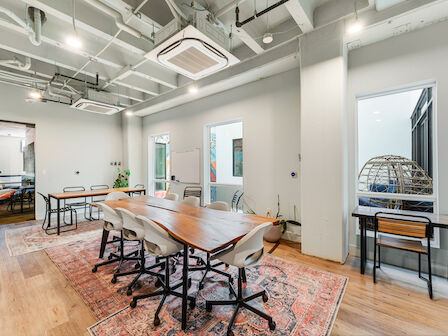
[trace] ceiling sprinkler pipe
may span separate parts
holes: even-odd
[[[260,12],[256,13],[252,16],[241,22],[239,20],[239,9],[237,6],[235,10],[236,16],[236,21],[235,25],[239,28],[246,24],[263,15],[289,1],[290,0],[280,0],[280,1],[268,7]]]
[[[33,12],[32,21],[34,21],[34,28],[30,22],[26,22],[17,16],[15,13],[8,9],[0,6],[0,13],[3,13],[9,17],[23,28],[28,34],[28,36],[32,44],[37,46],[41,44],[41,30],[42,24],[44,20],[43,19],[45,16],[44,12],[34,7],[29,7],[29,13]]]
[[[0,65],[13,65],[17,66],[20,70],[29,70],[31,67],[31,61],[30,57],[26,57],[25,60],[25,62],[20,61],[17,57],[13,57],[15,58],[11,60],[0,60]]]

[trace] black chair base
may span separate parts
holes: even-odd
[[[268,321],[269,329],[271,330],[275,330],[276,324],[272,317],[264,312],[257,309],[247,303],[261,296],[265,303],[269,300],[265,290],[244,298],[242,294],[242,281],[245,276],[243,273],[243,268],[239,268],[238,285],[238,290],[237,294],[230,283],[229,285],[230,291],[232,295],[237,298],[234,300],[212,301],[206,300],[206,310],[211,313],[213,305],[236,305],[236,308],[230,320],[227,331],[228,336],[233,336],[233,331],[231,330],[237,315],[240,309],[245,308],[249,310]]]
[[[198,285],[198,289],[200,290],[204,288],[204,283],[207,278],[207,276],[209,272],[213,272],[221,275],[227,277],[230,284],[234,283],[233,282],[233,277],[229,274],[225,272],[218,269],[216,268],[218,267],[225,264],[223,262],[219,262],[213,265],[211,264],[210,259],[210,255],[211,254],[207,253],[207,260],[204,266],[198,267],[193,267],[189,268],[190,273],[191,272],[200,271],[205,271],[202,278],[199,283]],[[228,264],[224,266],[228,267]],[[243,278],[243,282],[245,282],[244,280]]]
[[[136,274],[136,275],[132,282],[127,286],[126,293],[128,296],[132,295],[133,290],[138,280],[142,275],[147,274],[154,276],[157,278],[156,286],[161,285],[160,281],[160,277],[164,277],[157,273],[150,270],[159,267],[165,269],[167,265],[163,262],[157,263],[148,267],[145,266],[145,253],[143,241],[141,243],[140,257],[136,258],[128,258],[128,260],[137,260],[140,262],[136,266],[138,269],[131,271],[120,273],[118,272],[114,273],[112,280],[111,278],[111,283],[116,283],[118,277]]]
[[[176,284],[172,286],[170,284],[170,268],[165,266],[165,272],[164,279],[158,279],[160,282],[163,288],[155,292],[136,296],[134,296],[130,304],[130,308],[135,308],[137,304],[138,300],[159,296],[163,296],[156,311],[154,318],[154,325],[157,326],[160,324],[159,314],[167,297],[171,295],[182,298],[182,293],[176,292],[175,290],[183,285],[183,280]],[[187,296],[187,298],[190,302],[190,308],[194,310],[196,303],[196,298],[191,296]],[[169,257],[166,257],[165,265],[169,265]],[[191,287],[191,278],[188,278],[188,287]]]

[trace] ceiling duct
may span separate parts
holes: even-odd
[[[180,21],[175,19],[155,33],[154,40],[156,47],[144,56],[149,59],[192,79],[196,80],[202,78],[239,62],[237,58],[229,52],[230,48],[230,39],[222,28],[210,23],[208,19],[210,14],[207,10],[196,11],[194,4],[187,9],[185,14],[188,18],[189,23],[186,27],[182,25]]]
[[[106,92],[97,91],[92,89],[88,89],[85,96],[79,99],[70,106],[73,108],[99,114],[111,115],[121,111],[125,108],[121,106],[119,104],[118,98]]]

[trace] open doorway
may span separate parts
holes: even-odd
[[[17,223],[35,219],[35,125],[5,121],[0,121],[0,224]]]

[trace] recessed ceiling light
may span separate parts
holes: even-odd
[[[42,99],[42,93],[38,90],[33,90],[29,93],[29,97],[35,100],[39,100]]]
[[[129,117],[134,115],[135,114],[131,111],[127,111],[125,112],[126,116],[128,116]]]
[[[188,88],[188,92],[192,94],[196,94],[198,91],[198,87],[194,85],[192,86],[191,86]]]
[[[363,25],[357,20],[351,25],[350,26],[347,31],[350,34],[354,34],[359,32],[363,29]]]
[[[78,36],[76,35],[71,35],[67,37],[66,42],[68,46],[78,49],[80,49],[82,45],[82,43]]]
[[[377,114],[377,115],[381,113],[380,111],[374,111],[373,114]]]
[[[268,44],[269,44],[273,41],[273,37],[272,33],[265,33],[263,36],[263,40],[262,38],[263,43]]]
[[[383,120],[379,119],[376,119],[376,122],[381,122]]]

